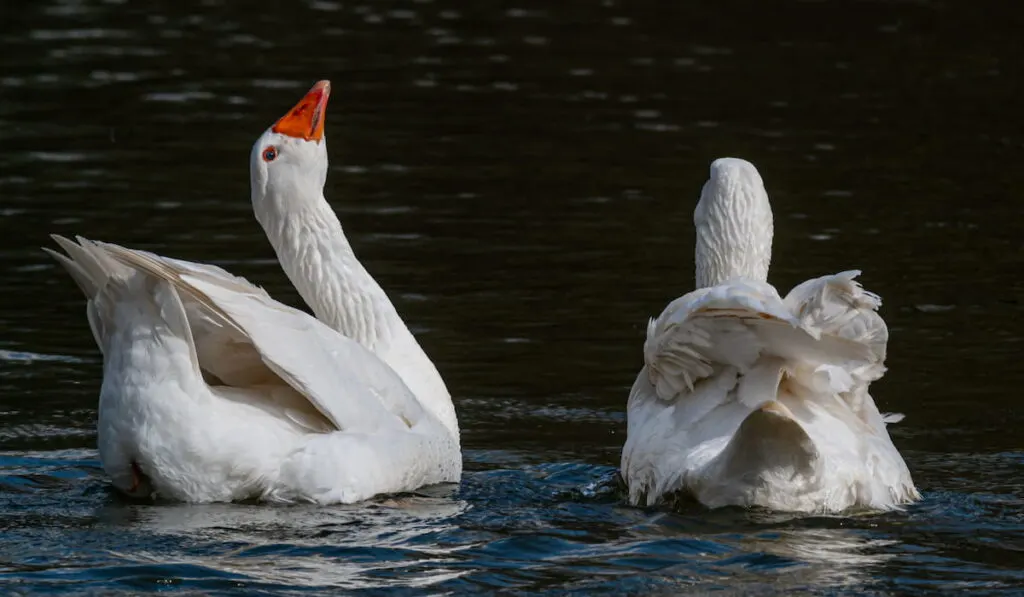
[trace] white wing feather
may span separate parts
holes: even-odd
[[[306,313],[274,301],[265,291],[219,268],[176,260],[107,243],[95,243],[120,262],[171,282],[189,301],[189,319],[200,319],[209,330],[220,329],[213,342],[219,345],[235,344],[240,352],[251,350],[270,371],[310,401],[314,407],[340,429],[366,431],[388,428],[408,428],[424,417],[424,410],[410,390],[391,368],[357,342],[340,334]],[[201,352],[200,367],[214,372],[226,369]]]
[[[692,391],[696,382],[711,376],[723,367],[733,367],[745,372],[760,358],[767,355],[800,362],[817,367],[824,365],[846,368],[866,365],[873,360],[871,349],[860,342],[834,334],[823,334],[820,328],[805,323],[795,316],[771,285],[745,280],[735,280],[717,286],[694,291],[670,303],[659,317],[651,320],[644,346],[644,355],[652,384],[661,400],[674,400],[681,392]]]
[[[855,341],[869,346],[874,354],[874,362],[880,365],[885,360],[888,332],[886,324],[877,312],[882,303],[880,296],[863,289],[855,279],[861,272],[856,269],[805,281],[792,289],[784,300],[785,306],[803,325],[821,330],[822,334],[829,334]]]
[[[904,418],[900,413],[880,413],[868,393],[869,384],[883,376],[886,370],[884,363],[886,357],[888,330],[884,321],[877,311],[882,302],[878,295],[863,289],[855,279],[861,272],[857,270],[851,270],[824,276],[806,281],[793,288],[784,300],[786,305],[804,325],[819,329],[822,333],[836,336],[860,343],[871,350],[873,357],[868,363],[846,369],[849,379],[847,386],[841,390],[844,398],[852,410],[863,420],[876,429],[884,428],[885,424],[896,423]]]

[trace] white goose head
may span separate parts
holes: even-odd
[[[297,105],[263,133],[253,146],[250,157],[251,199],[257,218],[265,228],[269,222],[268,217],[279,216],[304,205],[322,200],[328,165],[324,128],[327,104],[330,93],[330,81],[323,80],[316,83]]]
[[[328,81],[320,81],[284,116],[261,135],[252,148],[250,163],[252,203],[254,212],[269,240],[286,275],[318,319],[336,331],[357,341],[394,369],[425,407],[458,437],[457,417],[444,381],[401,318],[385,292],[358,260],[335,213],[323,194],[328,166],[324,128],[330,85]]]
[[[750,162],[735,158],[720,158],[711,163],[709,180],[704,184],[694,215],[696,231],[696,287],[701,288],[713,286],[734,278],[743,278],[766,282],[770,263],[773,232],[773,217],[767,193],[757,169]]]

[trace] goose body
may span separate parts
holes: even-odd
[[[462,466],[457,418],[445,384],[383,291],[356,258],[333,211],[322,196],[327,164],[323,127],[329,84],[322,81],[291,111],[266,131],[254,145],[250,165],[253,207],[286,272],[317,317],[279,303],[261,289],[219,267],[173,259],[112,244],[55,237],[67,255],[50,252],[67,269],[87,297],[87,316],[104,361],[98,418],[98,440],[101,462],[117,488],[131,495],[194,502],[252,499],[346,503],[460,479]]]
[[[882,301],[857,283],[858,270],[824,276],[804,282],[783,297],[767,281],[773,231],[772,213],[761,177],[752,163],[727,157],[715,161],[695,212],[697,289],[673,301],[649,324],[644,349],[644,364],[632,388],[627,407],[627,439],[622,453],[621,473],[628,486],[630,503],[651,506],[679,494],[691,496],[706,506],[759,506],[781,511],[834,512],[852,508],[890,509],[920,498],[907,467],[888,434],[886,424],[900,420],[902,415],[881,415],[868,391],[870,383],[883,375],[888,331],[877,310]]]

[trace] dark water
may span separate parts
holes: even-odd
[[[720,590],[728,594],[1015,592],[1024,587],[1023,284],[1024,128],[1020,115],[1021,9],[960,2],[677,2],[465,2],[425,0],[350,3],[74,2],[3,3],[0,92],[0,593],[124,594],[161,590],[185,594],[400,593],[659,594]],[[247,163],[251,141],[319,78],[331,78],[335,92],[327,121],[332,167],[327,190],[364,262],[392,297],[447,380],[461,417],[467,471],[462,485],[351,507],[189,506],[130,504],[111,494],[98,464],[94,429],[100,367],[78,290],[39,249],[49,233],[80,234],[227,267],[299,305],[249,209]],[[645,511],[623,507],[612,481],[624,435],[624,401],[640,361],[645,320],[692,286],[692,210],[710,161],[727,154],[757,163],[772,195],[777,225],[772,281],[782,288],[823,273],[861,267],[865,284],[882,295],[891,333],[889,372],[874,393],[882,409],[908,415],[892,432],[925,498],[905,512],[851,517],[796,518],[733,510]]]

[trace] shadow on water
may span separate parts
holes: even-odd
[[[940,1],[890,2],[665,3],[601,1],[504,5],[436,0],[282,4],[84,2],[50,0],[2,8],[0,106],[0,434],[0,587],[9,592],[259,594],[315,593],[327,588],[377,593],[472,592],[603,594],[721,591],[741,594],[1011,592],[1024,585],[1024,535],[1019,357],[1022,337],[1021,169],[1024,147],[1015,89],[1022,9]],[[49,233],[80,234],[226,267],[299,306],[250,212],[245,171],[249,145],[314,79],[331,78],[335,91],[327,123],[332,167],[326,191],[366,266],[386,289],[452,388],[462,423],[467,472],[461,484],[351,507],[131,504],[111,494],[95,457],[95,422],[100,366],[76,288],[39,249]],[[865,285],[882,295],[891,333],[889,372],[874,392],[882,410],[907,413],[891,431],[926,499],[900,513],[805,518],[689,507],[673,512],[624,508],[612,482],[624,433],[624,399],[638,367],[645,320],[692,286],[692,208],[711,159],[727,154],[758,164],[772,197],[777,229],[772,279],[781,289],[822,273],[860,267]]]

